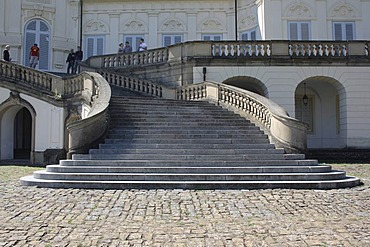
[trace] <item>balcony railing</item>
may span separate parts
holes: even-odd
[[[242,59],[265,59],[270,60],[283,58],[300,59],[310,58],[325,59],[331,57],[335,57],[344,61],[349,57],[364,58],[369,58],[369,54],[368,41],[280,41],[196,41],[177,44],[168,47],[150,50],[143,52],[138,52],[127,54],[110,54],[101,56],[89,57],[86,62],[88,67],[101,68],[125,67],[155,65],[181,60],[183,58],[207,59],[211,58]]]

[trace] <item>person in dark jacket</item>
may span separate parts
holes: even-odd
[[[68,74],[73,73],[74,64],[76,59],[76,57],[73,49],[71,49],[70,53],[68,55],[66,62],[68,63],[67,72]]]
[[[72,73],[75,74],[76,74],[78,69],[79,65],[83,59],[83,50],[82,52],[80,45],[79,47],[78,45],[77,50],[75,53],[75,60],[73,69]]]
[[[11,46],[7,45],[6,44],[5,49],[3,52],[3,60],[9,62],[11,61],[9,50],[10,50],[10,47]]]

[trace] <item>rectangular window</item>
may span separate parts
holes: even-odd
[[[352,22],[334,22],[333,25],[333,36],[335,40],[354,40],[355,38],[354,29],[355,31],[355,24]]]
[[[202,34],[202,40],[205,41],[221,41],[222,39],[222,34]]]
[[[165,34],[167,35],[163,35],[163,42],[162,44],[164,47],[179,43],[181,43],[183,39],[183,36],[181,35],[177,35]]]
[[[90,37],[86,37],[86,41],[85,50],[86,58],[91,57],[89,56],[103,55],[105,51],[105,36],[88,36]]]
[[[241,33],[241,40],[245,41],[250,40],[254,41],[255,39],[256,41],[256,31],[254,30],[250,30],[252,31],[249,31]]]
[[[288,39],[291,40],[310,40],[310,22],[288,22]]]
[[[129,42],[132,48],[132,51],[135,52],[137,51],[139,47],[139,43],[140,39],[144,39],[144,35],[137,34],[139,35],[124,35],[123,38],[123,42],[124,44],[127,40]]]

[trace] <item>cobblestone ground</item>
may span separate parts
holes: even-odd
[[[370,180],[363,178],[364,185],[355,188],[332,190],[209,190],[108,190],[48,189],[20,186],[19,179],[12,179],[0,182],[0,246],[43,246],[47,247],[62,246],[222,246],[342,246],[370,246]]]

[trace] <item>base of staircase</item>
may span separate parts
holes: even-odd
[[[58,180],[53,180],[37,179],[32,176],[27,176],[20,179],[23,186],[35,186],[45,188],[63,188],[86,189],[101,189],[105,190],[126,189],[184,189],[199,190],[230,189],[243,189],[247,190],[262,189],[318,189],[323,190],[345,188],[357,186],[361,184],[361,181],[355,177],[349,177],[339,180],[315,181],[78,181],[66,180],[62,181]]]

